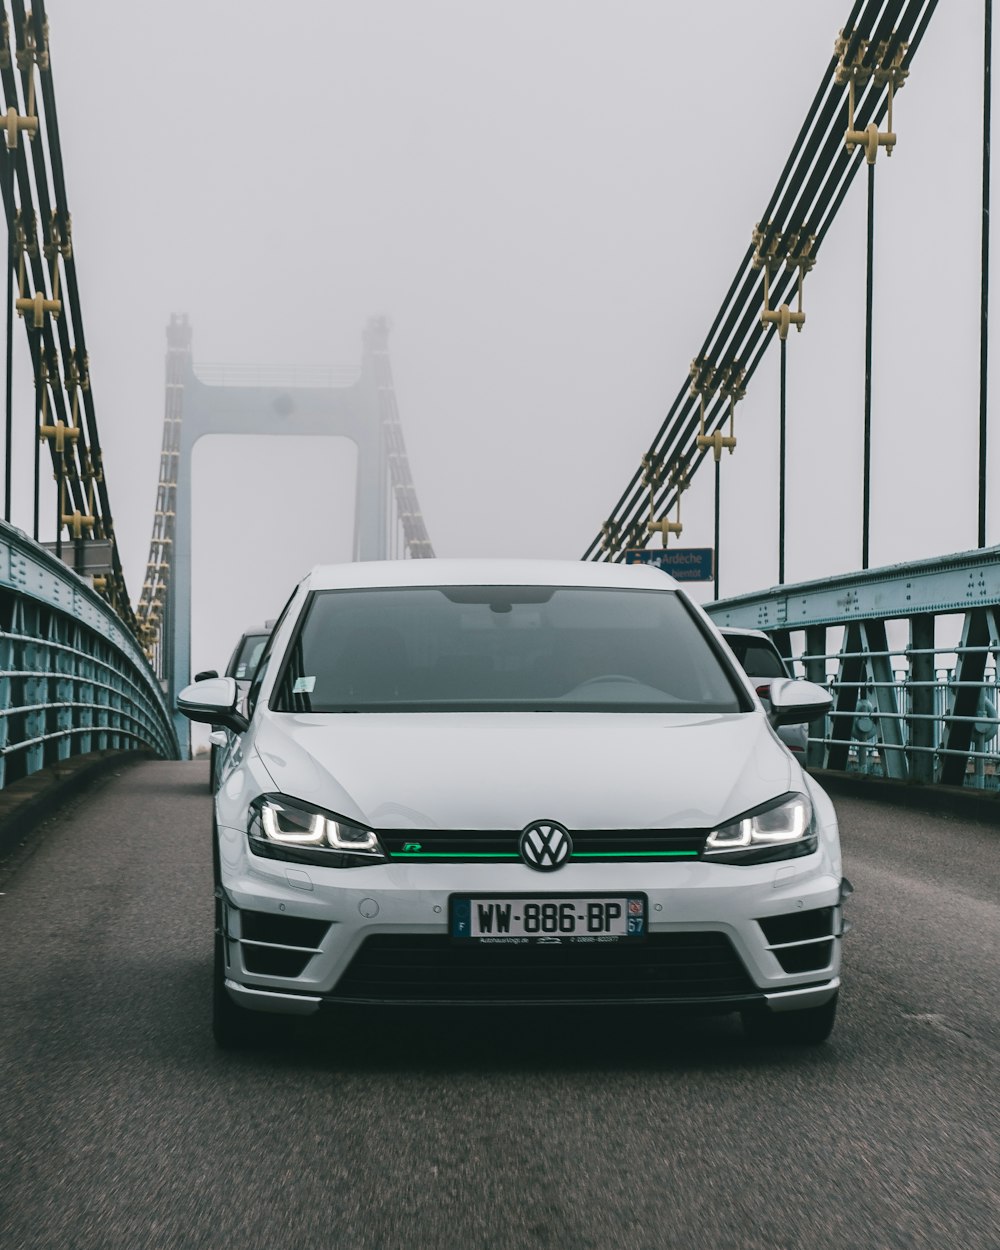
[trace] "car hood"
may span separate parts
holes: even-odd
[[[795,787],[798,767],[774,736],[762,712],[723,715],[697,715],[550,713],[267,714],[254,730],[253,747],[279,793],[315,804],[347,819],[378,829],[519,829],[535,819],[552,819],[572,829],[709,828]]]

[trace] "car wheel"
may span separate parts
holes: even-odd
[[[215,778],[216,780],[217,758],[218,748],[213,744],[210,748],[210,763],[209,780],[208,784],[210,793],[214,794],[216,789]]]
[[[232,1000],[225,987],[225,968],[222,933],[215,934],[214,954],[212,1030],[215,1042],[221,1048],[227,1050],[252,1049],[274,1040],[278,1035],[277,1023],[274,1017],[240,1007]]]
[[[816,1045],[825,1042],[831,1034],[836,1016],[838,996],[836,992],[829,1000],[820,1006],[792,1011],[773,1012],[767,1007],[750,1009],[741,1013],[744,1030],[749,1040],[759,1043],[803,1045]]]

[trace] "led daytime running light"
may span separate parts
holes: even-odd
[[[282,844],[302,846],[322,846],[326,844],[328,820],[318,813],[300,813],[308,819],[308,825],[302,829],[284,830],[279,827],[279,818],[285,809],[269,803],[261,807],[261,821],[263,832],[268,840]]]
[[[813,811],[811,803],[805,795],[795,794],[770,807],[741,817],[713,831],[706,840],[706,853],[714,853],[788,844],[803,840],[811,834],[813,826]]]
[[[374,832],[335,819],[320,812],[307,810],[291,804],[286,806],[270,799],[261,803],[259,809],[260,827],[266,841],[291,848],[331,850],[339,852],[382,857],[384,853]]]

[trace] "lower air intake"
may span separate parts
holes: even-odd
[[[446,1004],[461,1003],[687,1003],[754,996],[758,992],[727,936],[714,932],[653,934],[643,943],[566,943],[558,945],[459,944],[439,935],[374,935],[367,938],[330,996],[330,1000],[375,1003]]]

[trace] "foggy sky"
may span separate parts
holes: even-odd
[[[691,7],[650,0],[301,0],[294,6],[197,0],[138,8],[125,0],[48,0],[53,74],[93,383],[111,501],[133,602],[142,586],[156,487],[163,408],[164,328],[172,312],[187,312],[194,328],[196,361],[357,366],[365,318],[386,313],[399,407],[423,512],[438,555],[580,556],[615,503],[683,381],[764,209],[850,9],[848,0],[721,0]],[[976,542],[982,3],[940,5],[895,108],[896,153],[877,165],[872,564],[971,548]],[[243,627],[275,612],[312,562],[348,558],[352,451],[341,440],[211,440],[200,444],[195,466],[194,668],[221,667]],[[789,341],[788,581],[860,567],[866,189],[858,178],[805,284],[806,330]],[[776,581],[778,349],[772,348],[737,411],[738,452],[722,464],[722,594],[753,590]],[[30,530],[30,371],[19,337],[16,523]],[[707,462],[684,500],[685,546],[712,544],[712,476]],[[989,509],[989,542],[1000,541],[1000,498]],[[989,456],[994,480],[1000,456],[996,437]]]

